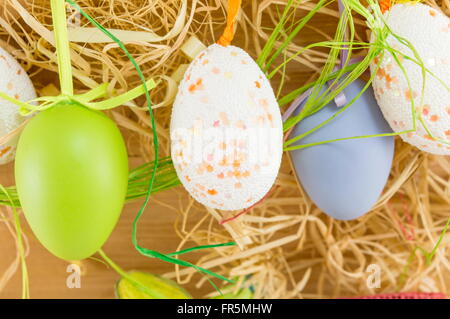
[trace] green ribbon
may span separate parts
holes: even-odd
[[[137,237],[137,224],[148,204],[154,184],[156,174],[155,174],[159,164],[159,157],[158,138],[156,130],[156,126],[150,97],[145,78],[139,66],[122,42],[94,19],[81,9],[81,7],[72,0],[66,0],[69,4],[77,10],[91,23],[116,43],[124,52],[135,68],[143,85],[144,89],[151,121],[154,144],[155,161],[154,162],[152,175],[150,179],[144,202],[142,205],[133,222],[132,229],[132,241],[135,248],[138,252],[145,256],[153,258],[157,258],[164,261],[186,267],[191,267],[202,273],[209,275],[228,282],[233,283],[234,281],[211,271],[188,262],[172,257],[197,250],[213,248],[236,245],[236,243],[232,242],[220,244],[199,246],[194,247],[168,254],[159,253],[159,252],[142,247],[138,244]],[[213,282],[209,280],[212,285],[217,289]]]

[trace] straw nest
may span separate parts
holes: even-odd
[[[287,155],[271,195],[246,214],[226,224],[219,223],[231,214],[206,208],[194,202],[180,186],[170,191],[180,204],[173,208],[179,215],[174,227],[180,238],[180,249],[196,244],[210,244],[235,240],[239,246],[208,250],[196,263],[229,277],[239,278],[239,282],[254,285],[256,298],[312,298],[363,295],[385,292],[414,291],[450,293],[450,264],[446,257],[450,249],[450,234],[444,235],[432,259],[431,253],[436,245],[450,215],[450,158],[425,154],[397,139],[395,157],[389,181],[379,201],[372,211],[356,221],[344,222],[330,219],[313,205],[296,181]],[[216,41],[225,24],[226,0],[123,0],[107,1],[79,0],[78,4],[105,26],[126,31],[122,38],[148,78],[153,77],[161,82],[152,94],[162,155],[169,155],[169,138],[168,131],[171,107],[176,91],[176,82],[171,76],[180,64],[190,63],[180,48],[191,35],[196,35],[206,46]],[[56,59],[54,52],[49,0],[4,0],[0,17],[0,45],[16,56],[31,76],[40,95],[57,94]],[[100,37],[87,37],[85,31],[78,26],[75,14],[71,33],[74,74],[77,92],[85,91],[104,82],[109,82],[110,93],[122,92],[139,84],[139,80],[131,63],[115,44]],[[286,1],[280,0],[244,1],[235,42],[256,57],[270,34]],[[130,156],[139,156],[151,161],[153,151],[149,117],[145,109],[145,100],[139,99],[109,113],[126,133]],[[307,50],[287,67],[284,87],[279,91],[280,78],[273,78],[274,90],[282,95],[316,77],[326,59],[326,50]],[[337,24],[337,7],[332,5],[322,9],[307,27],[287,49],[285,54],[290,55],[305,44],[332,38]],[[176,269],[167,275],[183,284],[198,278],[198,287],[207,281],[192,269]],[[428,1],[450,16],[450,0]],[[0,279],[0,290],[19,264],[18,258]],[[301,1],[297,15],[304,15],[313,5],[315,1]],[[380,271],[381,288],[370,286],[374,269]],[[358,25],[358,36],[366,40],[367,34],[363,20],[355,20]],[[14,229],[6,217],[12,213],[4,208],[1,215],[14,236]],[[88,26],[81,19],[81,28]]]

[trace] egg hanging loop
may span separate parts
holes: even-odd
[[[234,37],[236,20],[241,6],[241,0],[229,0],[228,3],[228,7],[227,12],[228,10],[227,19],[227,24],[223,33],[217,42],[217,44],[224,46],[229,46]]]

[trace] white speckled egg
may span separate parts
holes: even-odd
[[[173,108],[171,122],[171,154],[179,178],[186,189],[197,201],[209,207],[225,210],[237,210],[247,208],[260,200],[270,190],[277,176],[282,156],[282,122],[279,107],[269,81],[252,58],[244,51],[238,47],[213,44],[203,51],[192,61],[183,78]]]
[[[32,83],[27,74],[17,61],[7,52],[4,49],[0,48],[0,91],[1,91],[19,100],[26,101],[36,98],[36,94]],[[5,100],[0,98],[0,137],[3,137],[21,125],[25,118],[19,114],[19,108],[14,104]],[[19,135],[17,134],[6,142],[0,146],[0,164],[5,164],[13,160],[18,140]]]
[[[408,40],[414,47],[424,64],[436,77],[428,73],[426,74],[424,91],[422,92],[423,79],[421,67],[398,54],[400,60],[410,80],[411,90],[409,89],[406,77],[390,53],[386,52],[373,81],[373,85],[376,98],[385,118],[395,132],[405,131],[413,128],[412,109],[411,98],[413,98],[417,114],[417,131],[401,134],[402,139],[424,151],[436,154],[450,154],[450,145],[438,140],[450,142],[450,68],[450,19],[437,10],[426,5],[418,4],[396,4],[385,14],[386,22],[395,34]],[[414,57],[413,51],[390,35],[387,40],[391,47],[410,57]],[[375,73],[377,60],[371,66],[371,71]],[[425,126],[418,120],[421,113]],[[429,128],[429,133],[425,128]]]

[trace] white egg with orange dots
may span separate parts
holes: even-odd
[[[371,70],[374,75],[373,86],[376,98],[384,116],[394,131],[400,133],[403,140],[426,152],[443,155],[450,155],[450,19],[438,10],[426,5],[418,3],[395,4],[384,16],[388,25],[393,34],[388,35],[387,42],[395,51],[397,59],[387,50],[381,60],[376,59],[371,66]]]
[[[35,90],[27,74],[20,64],[6,51],[0,47],[0,75],[0,91],[18,100],[25,101],[31,100],[36,98]],[[13,160],[18,142],[20,127],[26,118],[20,115],[18,106],[7,100],[0,98],[0,165],[5,164]]]
[[[248,208],[262,199],[273,186],[281,163],[283,138],[281,113],[272,88],[267,78],[253,59],[243,49],[230,45],[225,33],[219,42],[208,47],[197,55],[188,68],[179,86],[179,90],[173,107],[170,130],[171,140],[171,154],[178,176],[186,190],[199,202],[208,207],[225,210],[238,210]]]

